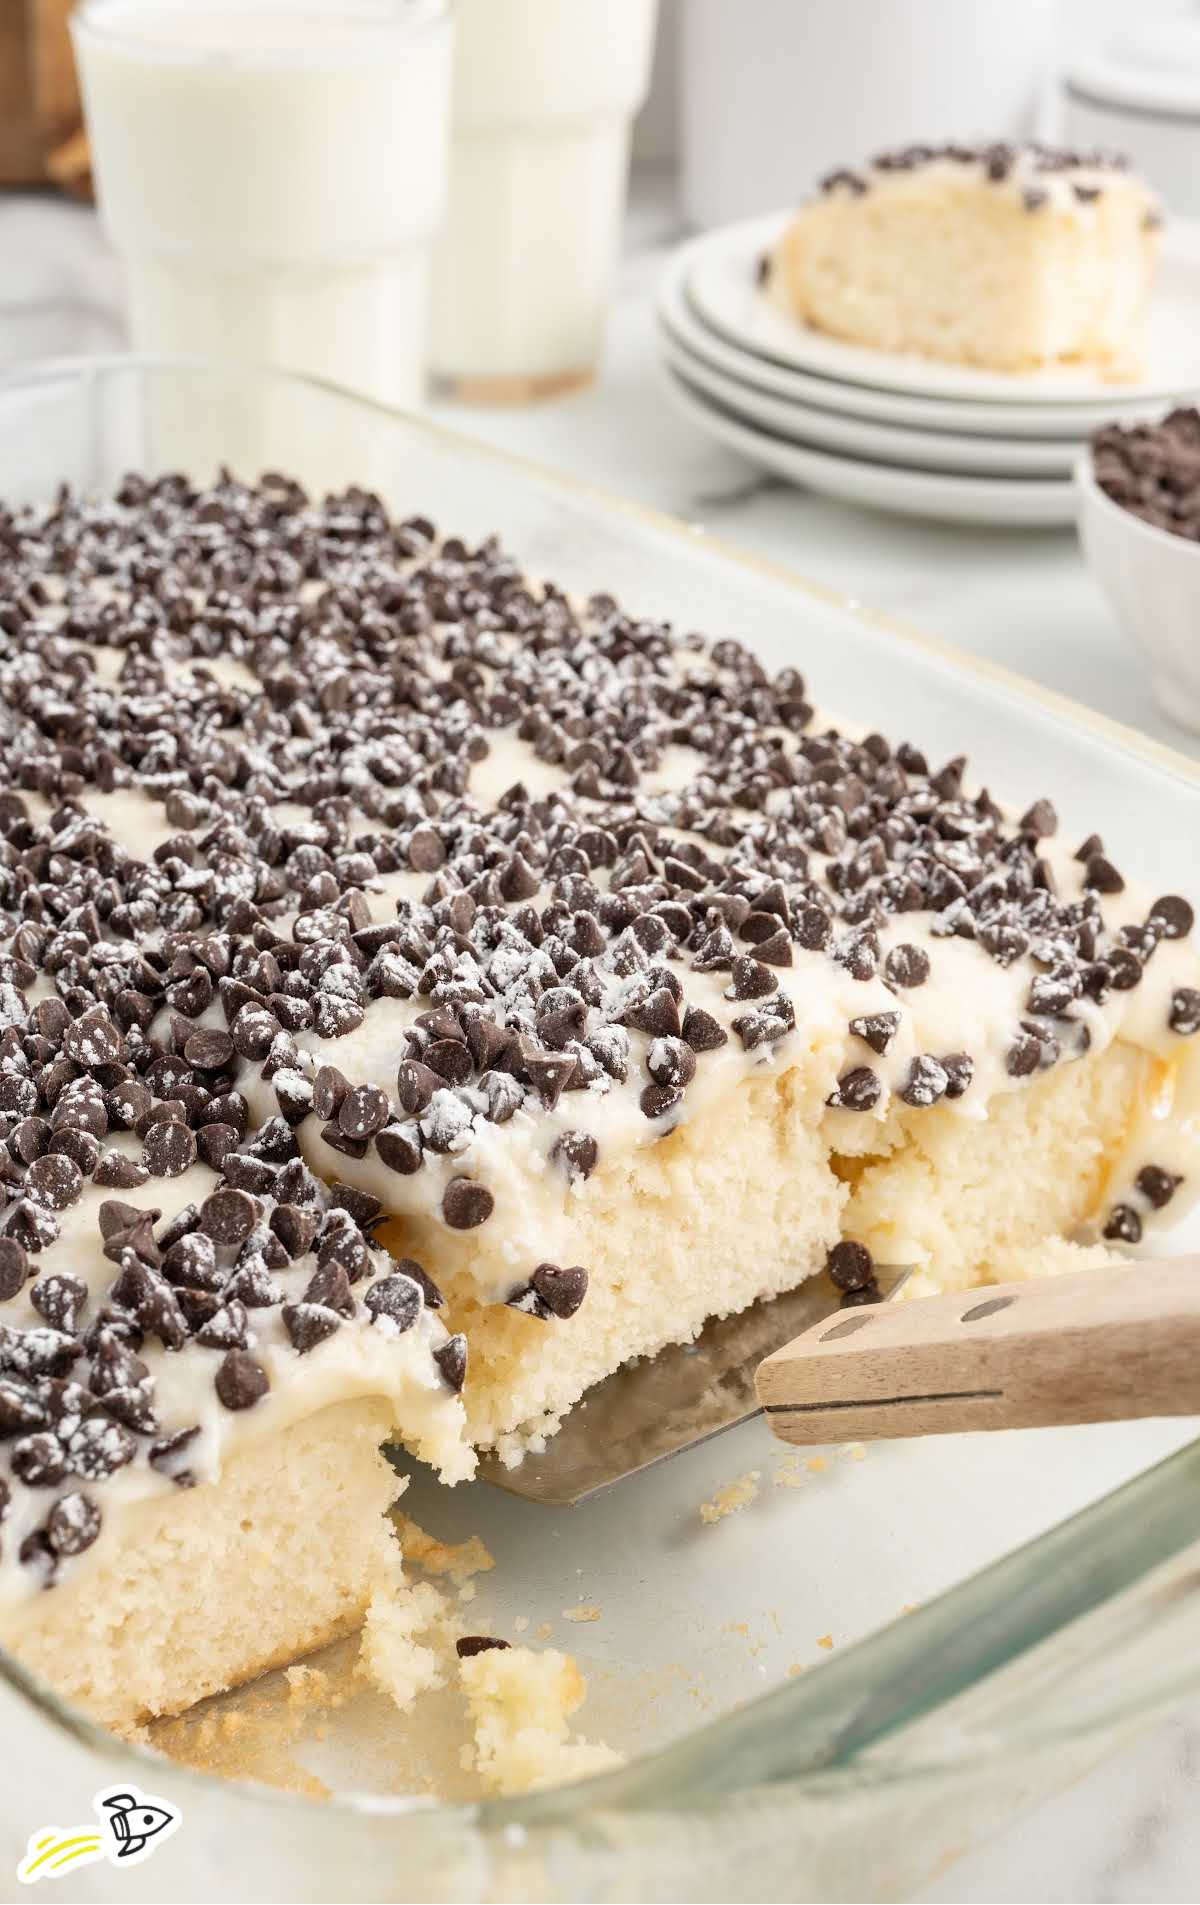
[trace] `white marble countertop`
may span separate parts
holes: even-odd
[[[635,178],[625,253],[601,377],[592,388],[555,403],[516,410],[434,405],[443,422],[695,522],[750,551],[780,559],[843,592],[887,610],[964,649],[997,661],[1198,757],[1200,740],[1170,723],[1152,704],[1143,666],[1124,642],[1079,555],[1073,532],[988,531],[891,519],[795,491],[708,442],[673,410],[658,385],[650,294],[658,269],[677,233],[668,174],[650,171]],[[1189,1901],[1200,1895],[1200,1710],[1193,1709],[1150,1729],[1136,1745],[953,1866],[922,1897],[942,1901]],[[90,212],[52,197],[0,197],[0,366],[39,356],[120,348],[124,338],[119,277]]]

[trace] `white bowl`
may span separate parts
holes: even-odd
[[[1075,465],[1079,533],[1086,558],[1130,640],[1145,653],[1150,665],[1152,693],[1165,715],[1193,732],[1200,733],[1200,544],[1155,527],[1110,499],[1096,481],[1089,449]]]

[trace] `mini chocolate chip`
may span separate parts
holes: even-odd
[[[470,1658],[491,1650],[508,1650],[511,1643],[501,1638],[478,1635],[460,1637],[456,1642],[456,1652],[459,1659]]]
[[[464,1084],[471,1076],[474,1069],[474,1063],[467,1045],[460,1039],[440,1039],[431,1043],[424,1052],[424,1068],[436,1075],[439,1089],[443,1084],[458,1085]]]
[[[68,1472],[66,1451],[56,1435],[47,1430],[24,1435],[10,1445],[9,1459],[14,1474],[29,1487],[44,1487],[55,1486],[65,1478]]]
[[[1038,1070],[1042,1059],[1042,1041],[1029,1032],[1021,1032],[1010,1046],[1006,1055],[1006,1070],[1012,1077],[1026,1077]]]
[[[135,1436],[120,1423],[105,1416],[94,1416],[85,1419],[69,1437],[66,1447],[70,1471],[86,1480],[99,1481],[111,1476],[134,1459],[138,1446]]]
[[[687,1086],[695,1075],[696,1059],[691,1046],[681,1038],[656,1038],[652,1043],[646,1056],[646,1069],[657,1084]]]
[[[550,1156],[565,1172],[569,1182],[585,1181],[590,1177],[597,1164],[599,1152],[597,1141],[591,1134],[577,1130],[566,1130],[556,1139],[551,1149]]]
[[[423,1291],[416,1279],[400,1271],[379,1279],[366,1290],[363,1299],[366,1308],[375,1322],[383,1320],[397,1333],[403,1333],[413,1326],[421,1312]]]
[[[1143,1229],[1141,1217],[1131,1205],[1117,1202],[1111,1209],[1101,1235],[1107,1240],[1135,1244],[1141,1240]]]
[[[833,1108],[844,1108],[853,1112],[862,1112],[872,1109],[879,1101],[882,1094],[882,1086],[877,1074],[869,1067],[863,1066],[851,1069],[839,1077],[835,1091],[827,1098],[826,1103]]]
[[[770,970],[748,955],[739,955],[734,958],[731,971],[731,983],[724,996],[730,1000],[749,1000],[765,997],[777,989],[778,981]]]
[[[63,1558],[79,1554],[95,1542],[101,1527],[100,1511],[88,1496],[78,1491],[72,1491],[59,1498],[48,1516],[45,1530],[47,1543],[56,1556]]]
[[[827,914],[819,907],[810,904],[800,908],[796,914],[795,927],[798,942],[804,949],[816,952],[827,951],[832,939],[832,924]]]
[[[281,1316],[290,1341],[300,1355],[306,1354],[337,1331],[342,1320],[334,1310],[323,1305],[307,1301],[282,1305]]]
[[[1020,818],[1018,825],[1023,832],[1031,833],[1039,839],[1052,836],[1056,833],[1058,825],[1058,816],[1052,801],[1043,798],[1035,801]]]
[[[903,943],[891,948],[884,961],[884,975],[891,985],[907,989],[919,987],[928,981],[930,973],[930,961],[928,955],[923,949],[908,943]]]
[[[973,1080],[974,1070],[974,1059],[964,1051],[940,1055],[939,1062],[946,1074],[947,1082],[944,1095],[949,1099],[957,1099],[963,1096]]]
[[[329,1065],[323,1065],[318,1069],[313,1084],[313,1108],[316,1115],[325,1122],[337,1116],[340,1106],[350,1088],[347,1080],[337,1068]]]
[[[215,1375],[214,1384],[219,1400],[228,1410],[237,1411],[251,1407],[268,1392],[270,1385],[267,1375],[261,1364],[244,1349],[231,1349],[226,1353]]]
[[[640,1095],[639,1104],[645,1117],[652,1120],[662,1117],[681,1103],[684,1095],[684,1088],[679,1085],[651,1084],[644,1088]]]
[[[442,1217],[449,1227],[459,1230],[469,1230],[477,1227],[489,1219],[494,1209],[494,1197],[485,1187],[466,1177],[459,1176],[450,1180],[442,1197]]]
[[[48,1421],[48,1412],[44,1401],[29,1384],[10,1376],[0,1376],[0,1436],[7,1437],[26,1431],[44,1428]]]
[[[831,1279],[840,1290],[848,1292],[861,1290],[873,1283],[875,1275],[874,1261],[869,1250],[863,1244],[850,1240],[840,1240],[828,1253],[825,1267]]]
[[[1183,1181],[1183,1176],[1154,1164],[1148,1164],[1139,1171],[1136,1180],[1136,1188],[1156,1210],[1163,1209],[1171,1200],[1177,1188]]]
[[[25,1180],[27,1191],[48,1208],[57,1211],[64,1210],[78,1200],[84,1182],[82,1172],[69,1156],[59,1152],[48,1152],[29,1165]]]
[[[882,1056],[886,1054],[899,1028],[901,1015],[897,1012],[883,1012],[854,1018],[849,1023],[849,1029],[857,1037],[861,1039],[878,1055]]]
[[[191,1465],[190,1447],[202,1431],[195,1425],[158,1438],[151,1444],[148,1454],[149,1465],[179,1486],[188,1487],[195,1485],[196,1477]]]
[[[375,1140],[376,1151],[381,1161],[389,1169],[401,1175],[411,1175],[420,1169],[422,1158],[422,1149],[420,1133],[416,1123],[392,1125],[379,1132]]]
[[[37,1311],[55,1328],[70,1334],[76,1332],[80,1315],[87,1302],[89,1293],[87,1284],[80,1278],[64,1273],[52,1273],[37,1280],[29,1290],[30,1301]]]
[[[755,958],[763,963],[778,967],[790,967],[792,963],[792,944],[790,936],[786,928],[780,926],[767,938],[758,942],[755,947]]]
[[[702,1053],[717,1049],[728,1042],[728,1033],[715,1017],[704,1009],[688,1005],[683,1019],[682,1036],[694,1052]]]
[[[152,1175],[167,1178],[181,1176],[196,1161],[197,1143],[195,1135],[187,1125],[173,1118],[152,1124],[143,1139],[143,1161]]]
[[[1095,852],[1087,859],[1084,883],[1085,889],[1093,890],[1105,895],[1111,895],[1121,892],[1125,885],[1124,879],[1112,863],[1101,852]]]
[[[45,1153],[50,1145],[51,1127],[44,1118],[31,1117],[22,1120],[12,1131],[8,1139],[9,1150],[15,1158],[26,1164],[30,1164]]]
[[[401,1108],[412,1117],[427,1109],[435,1091],[442,1088],[445,1081],[436,1073],[420,1062],[411,1059],[400,1062],[397,1075],[397,1095]]]
[[[1169,1011],[1168,1023],[1171,1030],[1182,1036],[1191,1036],[1200,1030],[1200,990],[1182,986],[1173,991]]]
[[[16,1296],[23,1287],[29,1272],[29,1260],[26,1252],[20,1244],[9,1238],[0,1238],[0,1302]]]
[[[433,1359],[437,1364],[448,1387],[456,1393],[462,1392],[465,1382],[467,1363],[467,1340],[464,1334],[456,1334],[449,1337],[445,1343],[433,1351]]]
[[[627,1027],[641,1031],[654,1038],[679,1036],[680,1030],[680,1018],[678,1004],[672,992],[665,987],[659,987],[651,992],[645,1000],[624,1013],[623,1022]]]
[[[899,1096],[907,1104],[915,1108],[929,1108],[946,1094],[949,1082],[947,1072],[939,1060],[928,1055],[919,1055],[912,1060],[906,1077],[899,1089]]]
[[[228,1154],[237,1148],[238,1135],[233,1126],[220,1122],[202,1125],[196,1132],[197,1151],[200,1159],[212,1169],[219,1170]]]
[[[94,1135],[84,1130],[70,1127],[60,1127],[51,1135],[49,1148],[52,1153],[61,1154],[69,1158],[78,1169],[83,1178],[89,1178],[93,1175],[100,1156],[100,1142]]]
[[[346,1269],[336,1258],[331,1257],[314,1271],[304,1292],[303,1300],[306,1304],[317,1305],[335,1311],[341,1316],[352,1317],[355,1313],[355,1303]]]
[[[196,1327],[195,1340],[206,1347],[225,1350],[246,1348],[248,1340],[248,1318],[246,1305],[236,1297],[231,1296]]]
[[[88,1071],[119,1061],[124,1052],[124,1043],[120,1032],[105,1007],[96,1006],[85,1013],[66,1028],[63,1037],[63,1050],[65,1055]]]
[[[243,1190],[234,1188],[222,1188],[211,1193],[200,1206],[199,1222],[202,1232],[216,1243],[229,1246],[241,1244],[251,1234],[257,1220],[257,1210],[253,1197]]]
[[[384,1128],[392,1114],[387,1093],[377,1087],[365,1085],[349,1090],[342,1099],[337,1114],[338,1125],[347,1136],[356,1139],[368,1139]]]
[[[291,1204],[280,1204],[271,1212],[270,1228],[283,1244],[289,1258],[293,1261],[305,1255],[311,1248],[317,1232],[319,1220],[317,1212],[310,1208]]]
[[[231,1066],[235,1056],[234,1042],[227,1033],[216,1028],[210,1029],[206,1028],[191,1032],[183,1047],[183,1055],[189,1065],[203,1071],[222,1071]]]
[[[1159,897],[1151,906],[1148,917],[1157,928],[1162,938],[1172,940],[1186,937],[1194,928],[1194,909],[1186,899],[1175,895]]]
[[[561,1320],[566,1320],[578,1311],[586,1296],[589,1280],[587,1270],[579,1266],[561,1267],[551,1263],[542,1263],[533,1271],[531,1285],[536,1295],[550,1313]]]

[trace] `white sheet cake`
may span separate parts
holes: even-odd
[[[818,719],[794,668],[770,678],[748,649],[635,620],[606,595],[574,602],[491,543],[470,548],[355,491],[315,505],[283,477],[252,487],[129,479],[117,497],[0,515],[0,708],[9,778],[0,800],[0,898],[8,928],[0,979],[0,1641],[115,1725],[178,1709],[353,1624],[395,1557],[381,1512],[396,1489],[378,1444],[396,1438],[456,1481],[485,1445],[514,1463],[607,1371],[828,1266],[851,1302],[871,1299],[875,1261],[917,1261],[917,1291],[1037,1270],[1039,1243],[1079,1233],[1126,1244],[1179,1210],[1195,1179],[1200,973],[1185,899],[1140,891],[1097,838],[1062,840],[1048,799],[1011,818],[953,762]]]
[[[860,169],[840,168],[827,176],[818,195],[795,212],[771,264],[770,290],[777,304],[819,330],[871,348],[1005,371],[1027,371],[1062,362],[1093,363],[1115,378],[1139,374],[1143,323],[1162,221],[1155,197],[1118,155],[996,142],[985,146],[916,145],[878,156]]]

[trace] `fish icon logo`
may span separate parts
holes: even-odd
[[[53,1826],[43,1827],[30,1836],[25,1856],[17,1869],[17,1879],[27,1886],[101,1860],[126,1868],[148,1857],[182,1822],[180,1810],[160,1797],[133,1787],[110,1787],[95,1794],[93,1804],[100,1822],[100,1828],[84,1826],[65,1831]]]

